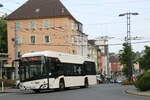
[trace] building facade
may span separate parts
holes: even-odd
[[[87,35],[83,33],[83,31],[82,24],[75,19],[65,7],[59,0],[29,0],[6,18],[7,22],[8,38],[8,52],[9,58],[8,63],[12,63],[13,60],[18,58],[19,57],[23,54],[29,52],[41,51],[48,50],[55,51],[72,54],[86,56],[87,54],[83,51],[87,51],[87,48],[82,46],[87,44]]]

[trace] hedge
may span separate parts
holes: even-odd
[[[142,91],[146,91],[150,90],[150,71],[145,71],[145,72],[141,74],[137,77],[137,81],[135,83],[135,87]]]

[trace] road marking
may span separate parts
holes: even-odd
[[[3,93],[1,95],[0,93],[0,97],[9,95],[10,94]]]

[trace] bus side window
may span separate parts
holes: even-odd
[[[59,75],[63,75],[64,73],[63,64],[59,63],[57,63],[56,66],[56,73]]]
[[[81,65],[78,65],[77,69],[78,75],[81,75],[82,69],[81,70]]]
[[[47,74],[52,73],[53,76],[55,72],[55,68],[56,64],[53,62],[52,62],[50,58],[48,58],[47,63],[47,69],[46,67],[47,71]]]
[[[82,74],[83,76],[86,75],[86,67],[85,63],[84,63],[81,68],[82,68]]]
[[[93,76],[94,75],[96,74],[96,67],[94,62],[91,62],[91,68],[92,72],[91,70]]]
[[[87,75],[95,75],[96,73],[95,67],[95,63],[93,62],[85,62],[84,65],[85,71]]]
[[[73,64],[65,63],[64,64],[63,68],[64,66],[64,75],[67,76],[73,76],[74,74],[74,69]]]
[[[75,64],[73,66],[74,70],[73,68],[74,72],[74,75],[80,76],[81,74],[81,65]]]

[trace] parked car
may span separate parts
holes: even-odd
[[[121,83],[122,81],[118,79],[111,79],[110,82],[113,83]]]
[[[20,82],[20,80],[16,80],[16,84],[15,82],[16,88],[19,88]]]
[[[96,75],[97,83],[99,84],[103,82],[101,78],[101,75]]]
[[[122,80],[117,79],[116,82],[118,83],[122,83]]]
[[[114,79],[110,79],[110,83],[115,83],[115,80]]]

